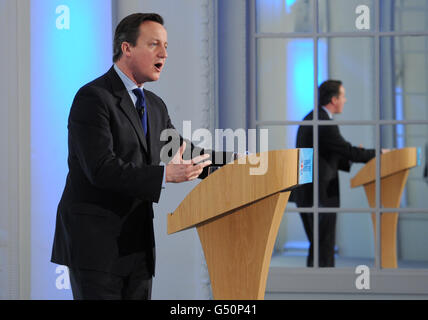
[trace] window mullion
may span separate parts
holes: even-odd
[[[313,122],[314,120],[313,129],[313,181],[313,210],[314,208],[313,217],[313,245],[314,243],[313,252],[313,267],[318,269],[319,265],[319,191],[319,179],[314,178],[318,177],[319,165],[318,157],[319,159],[318,148],[319,143],[318,126],[318,108],[314,107],[318,105],[318,86],[317,82],[318,76],[318,7],[318,1],[313,1],[312,11],[313,9],[313,26],[312,33],[313,43],[314,75],[313,79],[314,87],[314,101]]]

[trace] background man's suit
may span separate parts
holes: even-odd
[[[68,162],[69,170],[64,191],[58,207],[56,228],[51,261],[72,268],[101,271],[125,276],[137,259],[141,263],[144,275],[151,279],[155,268],[153,220],[153,212],[152,203],[159,200],[162,187],[164,168],[159,165],[161,148],[168,142],[160,142],[160,134],[164,129],[173,128],[167,109],[163,101],[153,93],[144,89],[147,107],[148,125],[147,138],[144,134],[138,113],[121,79],[112,67],[106,74],[84,86],[78,91],[72,105],[68,123],[69,137],[68,141],[69,153]]]
[[[366,162],[375,156],[375,150],[371,149],[365,149],[353,146],[343,138],[337,125],[332,125],[328,126],[319,126],[319,180],[319,207],[340,207],[339,179],[338,170],[349,171],[352,162]],[[319,213],[319,267],[334,267],[334,262],[335,229],[336,221],[336,213]],[[292,200],[295,201],[298,207],[313,207],[313,184],[306,184],[292,191]],[[296,148],[313,148],[313,126],[300,126],[297,133]],[[310,247],[307,262],[307,266],[313,266],[313,213],[301,213],[304,228],[310,242]],[[321,106],[318,110],[318,116],[319,120],[331,120],[326,112]],[[304,120],[313,120],[313,110],[304,119]]]

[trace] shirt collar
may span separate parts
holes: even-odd
[[[121,71],[119,67],[115,64],[114,63],[114,68],[117,73],[124,84],[128,92],[129,92],[137,88],[139,88],[126,74]],[[143,85],[142,85],[140,89],[143,89]]]
[[[330,119],[333,119],[333,115],[326,107],[322,106],[322,107],[327,113]]]

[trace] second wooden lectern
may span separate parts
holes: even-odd
[[[409,169],[417,165],[417,148],[404,148],[391,151],[381,155],[380,163],[381,167],[380,175],[381,181],[381,203],[383,207],[390,208],[399,208],[401,196],[405,186],[409,172]],[[381,264],[382,268],[397,268],[397,251],[396,247],[397,235],[398,213],[386,213],[381,215]],[[363,185],[371,209],[376,206],[375,190],[376,176],[376,160],[372,158],[351,180],[351,187],[354,188]],[[374,233],[376,236],[376,219],[375,214],[372,214]]]
[[[168,215],[168,234],[191,228],[196,226],[208,267],[214,299],[263,299],[273,247],[281,220],[289,197],[291,188],[302,183],[312,182],[312,149],[292,149],[274,151],[248,156],[245,160],[246,164],[241,164],[243,159],[235,161],[222,167],[199,183],[180,204],[173,214]],[[250,174],[255,162],[263,157],[267,170],[263,175]]]

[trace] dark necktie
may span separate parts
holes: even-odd
[[[136,105],[136,109],[140,117],[145,135],[147,135],[147,111],[144,93],[144,91],[138,88],[132,90],[134,94],[135,94],[137,98]]]

